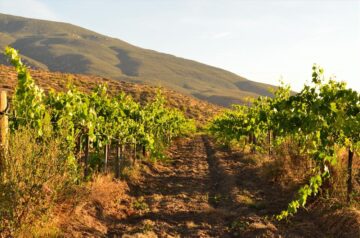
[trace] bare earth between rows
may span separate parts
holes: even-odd
[[[125,186],[119,182],[110,185],[92,189],[92,199],[88,203],[76,208],[68,215],[73,218],[67,220],[63,226],[71,236],[110,237],[326,237],[316,223],[311,214],[301,214],[289,223],[279,223],[272,220],[271,216],[285,208],[290,195],[272,181],[268,181],[261,176],[259,168],[251,157],[245,155],[240,152],[231,152],[217,148],[211,139],[206,136],[196,136],[176,141],[169,151],[171,160],[154,164],[147,162],[143,164],[143,171],[137,180],[131,181]],[[118,190],[113,188],[118,185]]]

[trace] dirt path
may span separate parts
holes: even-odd
[[[181,140],[170,150],[172,153],[172,161],[161,165],[160,163],[155,166],[148,165],[149,170],[141,183],[130,185],[132,195],[138,198],[138,202],[139,211],[133,215],[115,225],[108,231],[112,236],[150,231],[161,237],[227,237],[228,229],[227,225],[231,220],[231,215],[226,211],[214,208],[214,179],[210,170],[205,146],[201,137],[197,137],[193,139]]]
[[[170,150],[172,161],[168,163],[146,164],[146,173],[142,180],[130,185],[131,196],[136,198],[132,203],[134,210],[133,214],[123,219],[117,220],[108,225],[107,237],[114,237],[325,237],[308,217],[304,220],[299,219],[291,224],[275,224],[265,218],[279,211],[286,203],[286,196],[281,195],[282,190],[270,182],[261,180],[252,160],[237,153],[233,154],[216,149],[211,140],[205,136],[196,136],[196,137],[178,141]]]

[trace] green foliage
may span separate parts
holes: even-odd
[[[14,111],[16,112],[16,117],[20,118],[12,125],[15,127],[22,125],[30,124],[32,127],[37,129],[37,134],[42,137],[43,133],[43,123],[45,118],[45,106],[43,101],[44,95],[43,91],[36,86],[34,81],[31,76],[26,67],[22,62],[20,57],[17,51],[12,48],[8,47],[5,49],[5,53],[9,58],[12,64],[15,68],[18,74],[18,82],[13,102]]]
[[[137,103],[130,97],[122,93],[116,97],[110,97],[107,93],[106,85],[100,85],[89,94],[82,93],[70,84],[67,92],[56,92],[52,91],[47,95],[37,87],[26,67],[22,62],[17,51],[7,46],[6,54],[18,72],[18,84],[16,88],[11,119],[12,131],[16,131],[21,126],[28,126],[36,131],[39,140],[44,140],[44,132],[48,131],[61,138],[65,138],[64,149],[67,159],[67,164],[74,174],[79,173],[79,164],[76,160],[77,147],[84,149],[86,136],[88,137],[91,149],[98,151],[108,144],[115,143],[122,145],[130,144],[143,147],[154,155],[161,155],[163,149],[170,143],[173,138],[194,130],[194,122],[188,119],[178,110],[165,107],[166,101],[160,93],[155,97],[154,101],[143,106]]]
[[[283,85],[276,91],[274,98],[260,97],[254,101],[251,107],[239,106],[234,106],[232,110],[227,111],[212,121],[208,128],[210,133],[224,143],[235,141],[240,142],[242,138],[249,136],[255,136],[257,140],[249,142],[259,145],[270,146],[290,138],[300,146],[302,152],[316,161],[317,167],[314,171],[314,176],[310,178],[310,182],[299,190],[296,198],[288,205],[288,209],[276,217],[281,220],[296,213],[299,208],[305,206],[309,196],[317,194],[324,180],[330,177],[328,166],[337,163],[335,151],[335,145],[348,147],[352,150],[359,149],[360,127],[360,95],[351,89],[347,89],[345,83],[332,80],[326,80],[323,75],[324,70],[314,64],[311,85],[305,85],[301,92],[294,95],[290,95],[290,88]],[[277,140],[268,141],[270,131],[275,136]]]
[[[149,211],[149,206],[144,199],[144,197],[140,197],[140,198],[136,200],[132,203],[132,207],[137,210],[142,211]]]

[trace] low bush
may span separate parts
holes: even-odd
[[[37,221],[49,211],[55,200],[64,187],[70,186],[74,182],[73,173],[69,173],[66,160],[63,156],[61,138],[55,138],[52,136],[44,137],[40,140],[35,137],[36,133],[30,129],[23,128],[18,130],[10,135],[8,152],[6,156],[2,155],[0,174],[0,237],[18,236],[23,231],[30,230],[29,226]]]

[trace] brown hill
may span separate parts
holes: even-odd
[[[23,57],[31,66],[46,70],[70,73],[77,73],[93,75],[130,82],[143,83],[156,86],[162,86],[223,106],[228,106],[233,103],[244,103],[246,98],[262,95],[268,96],[273,95],[267,90],[274,86],[255,82],[225,70],[175,56],[137,47],[121,40],[105,36],[71,24],[25,18],[8,15],[0,14],[0,48],[10,45],[19,50]],[[6,63],[5,58],[0,55],[0,63]]]

